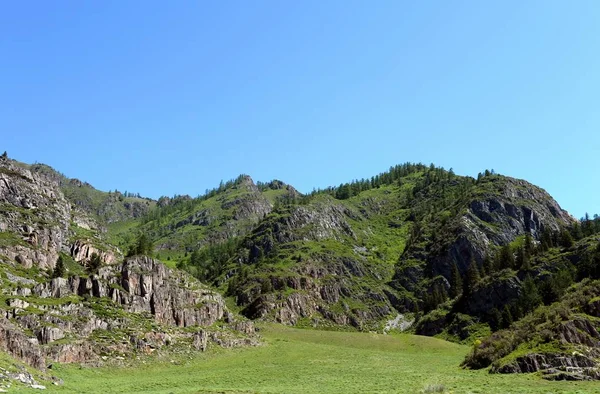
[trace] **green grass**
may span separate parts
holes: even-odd
[[[17,245],[26,245],[26,243],[16,234],[12,232],[4,231],[0,231],[0,247],[11,247]]]
[[[75,393],[328,393],[418,393],[428,387],[443,387],[450,393],[589,393],[600,392],[598,382],[551,382],[542,380],[535,375],[491,375],[483,370],[477,371],[463,370],[458,367],[469,347],[433,338],[405,334],[391,335],[294,329],[270,324],[261,330],[266,344],[260,347],[229,350],[217,349],[186,359],[182,357],[160,361],[156,359],[146,359],[134,367],[81,368],[73,365],[54,366],[52,373],[65,380],[63,387],[48,386],[50,392]]]

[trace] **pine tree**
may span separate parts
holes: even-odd
[[[540,240],[540,249],[543,253],[552,247],[553,247],[552,238],[552,236],[550,232],[547,228],[544,228],[541,235]]]
[[[583,229],[582,231],[582,226],[580,226],[579,222],[575,222],[572,227],[570,232],[575,240],[579,240],[583,238],[584,236]]]
[[[457,266],[455,262],[452,267],[450,282],[451,286],[450,291],[450,297],[455,298],[460,295],[463,285],[462,277],[461,276]]]
[[[480,280],[480,276],[476,261],[472,259],[467,270],[466,277],[463,282],[463,297],[470,296],[475,286]]]
[[[525,253],[530,256],[534,254],[535,249],[535,245],[532,238],[531,234],[527,233],[525,237],[524,244]]]
[[[502,324],[502,314],[497,308],[493,308],[490,312],[489,319],[490,329],[491,327],[492,331],[496,331],[501,328]]]
[[[511,311],[508,305],[505,305],[505,306],[502,312],[502,317],[500,326],[503,328],[507,328],[513,323],[513,319]]]
[[[485,273],[485,275],[490,275],[493,273],[494,269],[494,265],[492,260],[489,255],[486,254],[483,264],[483,270]]]
[[[498,271],[505,268],[514,268],[515,262],[514,256],[512,251],[510,245],[507,244],[502,247],[499,252],[497,256],[496,267]]]
[[[153,247],[152,243],[149,238],[145,233],[141,233],[137,239],[134,245],[131,246],[127,254],[127,257],[138,255],[149,255],[152,253]],[[186,254],[187,257],[187,251]]]
[[[54,278],[63,277],[65,273],[65,269],[64,262],[62,256],[59,255],[51,277]]]
[[[517,250],[515,261],[515,266],[517,270],[521,269],[524,263],[525,257],[524,249],[523,247],[519,247]]]
[[[563,229],[560,234],[560,242],[561,246],[565,248],[569,248],[573,246],[574,243],[573,238],[570,233],[570,232],[565,229]]]
[[[521,309],[524,314],[534,309],[542,302],[542,298],[536,285],[533,279],[528,275],[523,282],[522,293],[519,299],[518,305]]]

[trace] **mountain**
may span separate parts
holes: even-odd
[[[137,354],[178,351],[188,348],[204,350],[210,342],[226,346],[236,346],[256,343],[252,323],[238,317],[228,309],[222,296],[186,273],[171,269],[155,259],[137,254],[124,258],[120,249],[110,243],[105,226],[111,219],[136,217],[140,211],[136,207],[140,199],[120,198],[96,190],[87,184],[69,180],[45,166],[28,166],[3,157],[0,166],[0,347],[13,356],[41,370],[51,361],[63,362],[94,363],[110,362]]]
[[[452,170],[412,163],[395,166],[375,176],[304,194],[282,181],[255,182],[245,174],[195,198],[188,196],[162,197],[156,201],[114,192],[103,193],[83,182],[71,180],[45,165],[28,166],[5,158],[0,163],[0,254],[6,277],[23,284],[4,289],[5,310],[13,331],[20,330],[24,337],[35,335],[44,343],[44,312],[29,319],[31,307],[42,310],[49,297],[77,305],[85,313],[112,317],[104,322],[115,332],[135,324],[119,325],[117,316],[127,316],[130,322],[145,316],[134,331],[141,333],[155,332],[154,323],[183,343],[194,340],[174,327],[200,325],[207,334],[213,324],[223,321],[234,339],[236,329],[248,337],[242,343],[253,343],[251,320],[265,320],[303,327],[386,331],[400,329],[466,343],[476,341],[475,351],[464,363],[471,368],[491,367],[492,372],[525,372],[536,368],[552,378],[598,378],[588,371],[597,367],[598,332],[595,298],[590,280],[600,279],[598,239],[600,218],[575,220],[544,190],[527,182],[487,171],[474,178],[456,175]],[[88,333],[72,337],[83,344],[97,340],[104,327],[74,327],[51,322],[67,339],[74,331]],[[582,293],[590,308],[580,311],[568,296]],[[562,324],[577,330],[587,326],[588,337],[566,336]],[[548,310],[565,310],[561,320],[542,318]],[[540,325],[547,331],[541,338],[524,335]],[[228,297],[243,317],[228,311],[223,300]],[[46,351],[42,342],[41,353],[56,359],[62,351]],[[589,355],[586,362],[579,360],[570,349]],[[115,338],[103,334],[105,349]],[[55,268],[60,256],[66,269]],[[212,330],[214,342],[223,343]],[[506,337],[516,338],[506,346]],[[565,366],[580,366],[575,372]]]

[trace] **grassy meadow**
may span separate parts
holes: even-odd
[[[56,366],[52,373],[65,380],[62,386],[48,385],[46,392],[75,393],[381,393],[579,393],[600,393],[600,382],[548,382],[534,375],[493,375],[483,371],[463,370],[458,366],[470,348],[434,338],[402,334],[388,335],[294,329],[275,325],[262,326],[264,345],[256,348],[234,349],[214,349],[191,358],[168,360],[147,359],[133,367],[118,367],[91,368],[67,365]]]

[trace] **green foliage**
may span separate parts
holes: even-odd
[[[423,311],[426,313],[437,308],[441,304],[448,300],[448,295],[446,290],[444,286],[438,282],[435,282],[432,288],[431,292],[426,293],[423,297]]]
[[[53,278],[63,277],[65,274],[65,266],[64,261],[62,255],[59,255],[51,276]]]
[[[0,231],[0,247],[11,247],[17,245],[25,245],[25,242],[16,234],[12,232],[6,231]]]
[[[513,318],[512,314],[511,309],[509,305],[505,305],[502,311],[501,319],[498,325],[502,328],[508,328],[513,322]]]
[[[127,257],[138,255],[151,255],[153,251],[153,245],[147,234],[142,232],[139,235],[135,242],[130,248],[127,254]]]
[[[542,298],[539,292],[536,284],[534,280],[528,275],[523,282],[521,295],[518,301],[518,305],[521,310],[523,314],[530,312],[542,302]]]
[[[535,249],[531,235],[528,232],[525,237],[522,245],[517,248],[517,255],[515,261],[515,268],[527,271],[531,270],[531,260],[532,256],[535,252]]]
[[[544,304],[549,305],[554,302],[559,301],[564,294],[568,287],[572,285],[574,281],[574,271],[570,268],[564,268],[540,283],[538,287],[540,295]]]
[[[471,260],[471,261],[467,270],[466,276],[463,282],[463,286],[462,295],[463,297],[467,297],[471,295],[474,288],[479,281],[480,280],[480,276],[477,264],[475,260]]]
[[[231,238],[222,243],[211,244],[199,249],[194,250],[189,257],[187,264],[180,264],[180,268],[184,268],[202,281],[213,281],[223,273],[228,263],[236,254],[240,245],[240,240],[237,238]]]
[[[560,245],[565,248],[569,248],[573,246],[574,242],[573,238],[571,234],[568,230],[564,229],[563,229],[560,234]]]
[[[461,294],[463,286],[463,283],[461,275],[455,262],[452,266],[450,285],[451,283],[450,294],[451,298],[455,298]]]
[[[510,328],[496,332],[486,339],[468,355],[463,364],[472,368],[484,368],[508,356],[519,348],[524,348],[528,352],[534,353],[550,347],[554,353],[572,352],[571,344],[558,342],[561,336],[561,327],[563,322],[575,319],[587,319],[596,322],[596,318],[581,313],[581,308],[585,313],[585,306],[600,295],[600,281],[585,281],[573,287],[564,295],[560,301],[546,307],[540,307],[520,320],[510,324],[513,318],[513,314],[510,307],[506,306],[502,315],[502,326]],[[526,280],[524,284],[524,295],[520,301],[524,306],[539,303],[539,297],[532,281]],[[582,332],[581,335],[588,335]]]
[[[98,271],[102,263],[101,257],[96,253],[93,253],[91,256],[87,266],[87,269],[88,273],[93,274],[98,273]]]
[[[494,265],[494,270],[499,271],[505,268],[515,268],[515,260],[513,252],[509,244],[502,246],[499,252],[496,256],[496,259]]]
[[[578,277],[580,280],[585,278],[600,279],[600,243],[599,241],[592,251],[588,250],[583,253],[581,260],[577,266],[578,270]]]
[[[404,163],[404,164],[393,166],[387,171],[368,179],[355,180],[349,183],[345,183],[341,184],[337,187],[331,187],[324,189],[315,190],[311,195],[321,194],[323,193],[332,195],[337,199],[344,200],[357,195],[364,191],[377,188],[395,183],[408,176],[415,173],[426,171],[428,167],[422,164]],[[442,169],[437,169],[432,165],[428,168],[435,170],[444,170]]]
[[[272,283],[270,278],[266,278],[262,283],[261,288],[261,294],[267,294],[272,292],[273,290],[273,288]]]

